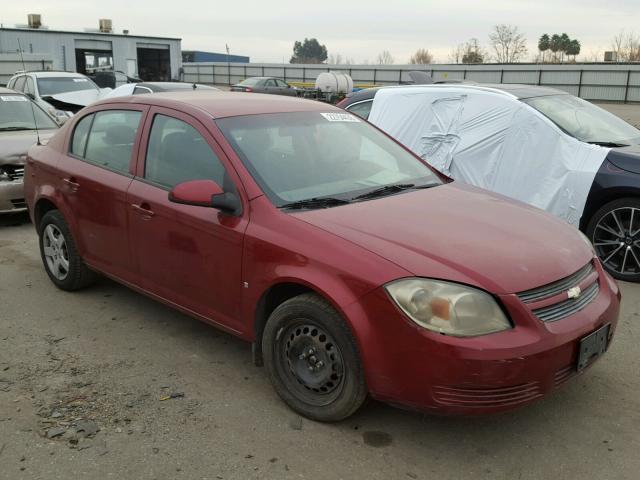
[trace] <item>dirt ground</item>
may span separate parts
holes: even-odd
[[[249,345],[105,279],[83,292],[65,293],[52,286],[41,265],[34,228],[22,216],[0,219],[0,479],[8,479],[294,479],[578,479],[637,479],[640,468],[640,324],[640,285],[623,284],[622,314],[617,335],[608,354],[589,370],[556,393],[531,406],[503,415],[469,419],[426,416],[371,402],[349,420],[333,425],[314,423],[295,415],[277,398],[262,369],[252,366]]]

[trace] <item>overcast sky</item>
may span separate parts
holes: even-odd
[[[350,2],[343,0],[325,0],[318,2],[284,0],[264,1],[159,0],[153,1],[113,0],[38,0],[26,2],[13,2],[6,0],[0,12],[0,21],[5,27],[26,23],[27,13],[40,13],[43,17],[43,23],[52,29],[75,30],[98,27],[98,18],[111,18],[116,32],[128,29],[131,34],[177,37],[182,38],[182,48],[221,52],[229,45],[232,53],[249,56],[256,62],[289,62],[294,41],[314,36],[332,53],[352,58],[358,63],[365,60],[374,61],[379,52],[387,49],[398,63],[405,63],[417,48],[428,48],[439,61],[446,62],[452,47],[475,36],[486,47],[491,26],[500,23],[517,25],[527,38],[531,57],[537,49],[537,40],[542,33],[566,33],[582,42],[582,57],[609,49],[612,37],[621,30],[640,33],[640,0],[486,0],[480,1],[458,0],[399,0],[380,2]]]

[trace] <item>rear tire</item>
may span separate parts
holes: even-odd
[[[57,210],[50,210],[43,216],[38,227],[40,251],[42,260],[46,271],[50,279],[58,288],[68,291],[72,291],[84,288],[92,284],[98,275],[87,267],[78,253],[74,239],[62,214]]]
[[[590,219],[585,233],[594,246],[597,255],[600,259],[604,267],[614,278],[625,281],[640,282],[640,199],[634,198],[622,198],[610,202],[599,208]]]
[[[322,422],[333,422],[345,419],[357,411],[367,397],[367,390],[363,369],[355,341],[347,325],[331,305],[317,295],[306,293],[285,301],[274,310],[266,324],[262,340],[265,364],[275,390],[287,405],[305,417]]]

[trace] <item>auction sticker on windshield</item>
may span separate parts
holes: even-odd
[[[13,95],[9,96],[0,96],[0,100],[8,102],[15,101],[24,101],[24,102],[28,101],[27,98],[20,95]]]
[[[361,122],[355,116],[349,113],[332,112],[330,113],[321,113],[321,115],[329,121],[334,122]]]

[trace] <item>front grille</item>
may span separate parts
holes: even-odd
[[[517,294],[518,298],[525,303],[530,303],[559,294],[577,285],[590,275],[595,270],[593,264],[590,262],[575,273],[558,281],[539,287],[522,292]]]
[[[12,199],[11,202],[13,206],[14,209],[21,209],[28,208],[24,199]]]
[[[533,312],[539,319],[545,322],[553,322],[569,316],[579,311],[589,304],[599,293],[599,283],[596,281],[584,290],[578,298],[571,298],[550,306],[537,309],[534,309]]]
[[[20,165],[4,165],[0,168],[8,175],[9,179],[14,181],[24,178],[24,166]]]
[[[444,406],[459,407],[500,407],[517,405],[528,402],[542,396],[542,393],[539,382],[534,381],[527,383],[508,387],[488,388],[461,387],[447,386],[433,386],[434,400],[439,404]]]

